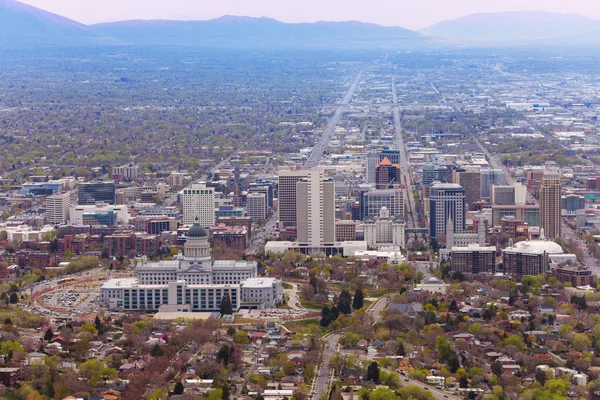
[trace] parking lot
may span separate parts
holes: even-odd
[[[99,291],[88,288],[68,287],[54,290],[45,294],[40,299],[41,307],[67,314],[71,316],[96,313],[100,310],[99,303]]]
[[[275,319],[296,318],[304,315],[310,310],[300,310],[286,309],[268,308],[270,309],[258,310],[240,310],[238,314],[240,317],[251,318],[271,318]]]

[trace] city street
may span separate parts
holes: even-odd
[[[342,101],[338,106],[323,132],[323,133],[319,140],[315,145],[309,157],[304,166],[304,169],[311,169],[315,167],[319,164],[324,153],[342,116],[346,109],[346,107],[350,102],[361,80],[364,70],[361,70],[356,77]]]
[[[315,400],[320,399],[322,395],[327,394],[327,390],[333,377],[332,373],[328,367],[329,361],[336,352],[340,336],[347,331],[357,331],[356,327],[348,327],[334,333],[329,334],[324,337],[326,341],[325,348],[323,354],[323,361],[318,371],[314,388],[314,392],[311,398]],[[371,317],[373,321],[372,325],[377,324],[381,319],[381,312],[384,310],[388,303],[388,297],[382,297],[370,306],[366,313]]]

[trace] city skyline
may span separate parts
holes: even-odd
[[[198,3],[187,0],[175,0],[169,3],[134,0],[119,1],[113,0],[89,0],[84,5],[74,0],[25,0],[21,2],[88,24],[136,19],[206,20],[220,17],[224,15],[234,15],[256,17],[267,17],[290,23],[326,21],[357,21],[374,23],[386,26],[400,26],[408,29],[419,30],[441,21],[458,18],[469,14],[520,11],[545,11],[566,14],[578,14],[591,18],[600,19],[600,4],[581,0],[567,3],[556,0],[543,1],[539,0],[530,1],[525,6],[517,0],[510,0],[500,3],[484,3],[471,0],[460,0],[452,3],[451,7],[438,0],[429,0],[421,1],[411,0],[401,5],[397,5],[387,0],[376,0],[367,7],[364,2],[353,0],[342,2],[338,0],[330,1],[324,6],[322,2],[310,1],[294,4],[283,4],[269,0],[257,0],[250,2],[241,2],[233,0],[207,3]]]

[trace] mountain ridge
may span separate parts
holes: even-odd
[[[558,38],[573,37],[600,30],[600,20],[594,19],[576,14],[563,14],[544,11],[510,11],[512,12],[489,13],[476,13],[449,20],[441,21],[418,31],[427,36],[448,42],[469,43],[521,43],[546,41]]]

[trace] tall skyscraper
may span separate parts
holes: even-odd
[[[115,184],[112,182],[89,182],[87,183],[82,183],[78,185],[78,205],[94,205],[98,202],[102,202],[113,205],[115,204]]]
[[[481,176],[481,197],[486,198],[491,198],[491,189],[492,185],[506,185],[506,171],[499,169],[489,168],[485,168],[480,170]]]
[[[367,157],[367,183],[376,183],[376,168],[379,163],[383,161],[384,158],[388,158],[389,161],[393,164],[400,164],[400,151],[396,149],[383,148],[382,150],[378,152],[370,153]]]
[[[388,158],[392,164],[400,164],[400,151],[396,149],[384,148],[383,148],[379,154],[380,158],[380,163],[384,158]]]
[[[430,238],[435,239],[445,235],[449,218],[452,222],[453,232],[463,232],[465,229],[465,216],[466,212],[465,205],[465,189],[457,184],[439,183],[434,185],[430,189],[430,208],[429,206],[430,217],[429,221],[430,227]]]
[[[261,221],[265,219],[267,214],[267,201],[265,193],[260,193],[256,192],[254,193],[248,193],[246,200],[246,208],[248,216],[250,217],[253,223]]]
[[[362,221],[369,216],[374,217],[378,216],[382,207],[386,207],[392,218],[404,217],[404,198],[402,189],[398,188],[393,189],[387,189],[373,190],[361,193],[360,204],[360,213]]]
[[[207,228],[215,225],[215,197],[214,188],[208,187],[203,183],[193,184],[191,187],[183,189],[180,193],[181,201],[183,205],[183,223],[190,225],[196,222],[198,222],[202,227]]]
[[[55,225],[66,224],[69,220],[70,211],[71,203],[71,195],[70,191],[65,193],[59,193],[46,197],[46,219],[47,223]]]
[[[301,180],[296,183],[297,231],[297,240],[300,245],[310,248],[319,248],[324,246],[333,244],[335,241],[335,182],[331,179],[324,178],[323,170],[310,170],[307,177]]]
[[[491,200],[492,204],[497,205],[504,205],[525,204],[526,202],[527,189],[523,184],[519,183],[515,183],[511,185],[492,185],[491,192]]]
[[[539,196],[540,202],[540,228],[544,229],[546,237],[553,241],[557,237],[561,236],[561,176],[560,170],[556,169],[551,169],[544,172],[542,179]]]
[[[462,169],[460,170],[453,171],[453,183],[458,184],[464,188],[465,192],[465,200],[468,205],[471,206],[475,203],[481,201],[481,175],[480,171],[476,170],[466,170]]]
[[[422,167],[422,177],[423,185],[431,185],[434,181],[438,181],[442,183],[446,183],[451,181],[452,177],[452,169],[447,166],[442,166],[430,163],[425,163]]]
[[[376,189],[385,189],[400,186],[400,164],[393,164],[386,156],[376,167]]]
[[[376,168],[377,164],[381,161],[379,157],[379,153],[370,153],[367,157],[367,182],[370,183],[374,184],[376,181]]]
[[[283,229],[296,227],[297,222],[296,201],[296,183],[301,180],[308,177],[309,171],[303,170],[297,171],[282,171],[279,173],[278,186],[278,208],[280,227]]]

